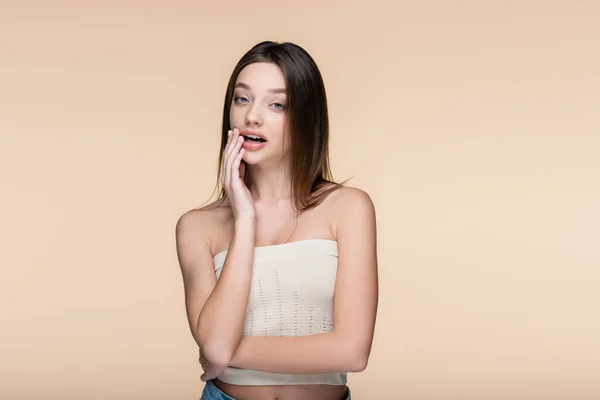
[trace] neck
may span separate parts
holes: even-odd
[[[263,204],[275,204],[283,202],[288,203],[291,201],[291,191],[290,186],[291,180],[288,165],[275,167],[271,166],[256,165],[246,165],[246,180],[248,188],[255,202]]]

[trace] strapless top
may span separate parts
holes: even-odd
[[[333,326],[333,300],[338,262],[337,241],[328,239],[306,239],[277,245],[255,247],[254,252],[252,278],[243,331],[243,336],[302,336],[330,332]],[[218,378],[224,382],[240,385],[274,385],[319,384],[343,385],[347,384],[347,373],[342,370],[338,373],[305,375],[280,374],[229,367]],[[214,256],[215,271],[218,280],[221,273],[227,252],[227,249]]]

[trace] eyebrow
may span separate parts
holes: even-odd
[[[283,93],[285,94],[287,92],[285,88],[279,88],[275,89],[268,89],[267,91],[271,93]],[[250,86],[244,83],[240,82],[241,83],[237,83],[235,87],[239,87],[244,89],[251,90]]]

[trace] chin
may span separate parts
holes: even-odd
[[[261,157],[259,155],[250,153],[251,152],[246,152],[248,153],[245,153],[242,159],[246,162],[246,164],[252,165],[257,164],[261,161]]]

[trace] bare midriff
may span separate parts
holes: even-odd
[[[237,400],[339,400],[343,400],[346,396],[346,385],[287,385],[259,386],[235,385],[223,382],[215,378],[213,382],[216,387],[229,396]]]

